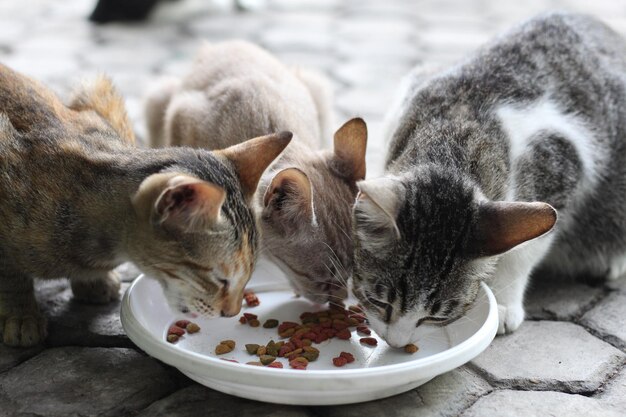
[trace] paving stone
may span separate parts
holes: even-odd
[[[494,392],[480,399],[460,416],[464,417],[500,417],[505,415],[509,417],[542,417],[546,416],[557,417],[572,417],[576,416],[593,417],[619,417],[624,415],[620,412],[594,399],[580,395],[546,391],[541,392],[502,390]]]
[[[410,66],[414,65],[418,59],[419,53],[419,47],[416,42],[410,40],[394,42],[390,42],[374,38],[367,38],[360,42],[339,40],[334,47],[338,55],[342,58],[349,60],[356,58],[366,62],[387,63],[392,62],[395,64],[406,64]]]
[[[527,319],[541,319],[569,321],[579,317],[585,311],[596,302],[605,295],[606,291],[600,287],[594,287],[580,283],[555,281],[547,279],[541,283],[542,277],[535,277],[531,283],[531,288],[526,296],[525,305]]]
[[[305,408],[264,403],[244,399],[220,393],[200,385],[195,384],[179,391],[153,404],[138,415],[138,417],[193,417],[201,415],[227,417],[241,417],[245,416],[264,417],[302,417],[309,416]]]
[[[268,8],[272,10],[287,10],[310,11],[332,11],[338,8],[342,2],[341,0],[298,0],[297,2],[292,0],[268,0]]]
[[[409,72],[413,65],[409,63],[387,63],[383,61],[354,60],[354,59],[341,64],[334,68],[331,73],[341,82],[347,85],[367,90],[371,86],[379,87],[383,86],[391,89],[395,92],[399,85],[402,78]]]
[[[394,42],[395,41],[407,41],[413,39],[415,32],[414,26],[411,22],[399,21],[396,19],[386,19],[379,17],[373,16],[368,18],[350,19],[344,19],[338,27],[337,37],[342,40],[355,41],[360,41],[364,39],[376,39],[380,41]]]
[[[48,350],[12,369],[0,375],[0,415],[34,415],[51,417],[62,416],[126,416],[133,415],[153,402],[178,389],[181,385],[179,375],[154,360],[130,349],[65,347]],[[12,414],[4,414],[9,410]]]
[[[471,363],[493,386],[500,387],[534,390],[556,390],[577,393],[588,393],[597,390],[611,374],[625,362],[626,356],[617,349],[593,336],[581,327],[571,323],[545,321],[537,322],[527,321],[513,334],[497,337],[487,349]]]
[[[103,305],[84,304],[74,300],[68,281],[62,281],[44,282],[38,283],[36,295],[39,301],[39,305],[48,320],[48,337],[45,343],[51,346],[98,346],[107,347],[111,346],[130,347],[135,345],[127,338],[120,321],[120,301],[116,301]],[[123,282],[120,294],[124,292],[129,284]]]
[[[337,95],[338,97],[336,101],[338,108],[342,111],[349,114],[365,117],[382,117],[385,113],[392,101],[394,88],[380,89],[373,87],[367,90],[363,89],[348,89]]]
[[[603,391],[596,397],[605,404],[619,410],[626,415],[626,368],[624,368],[612,378],[603,389]]]
[[[248,38],[255,34],[260,32],[266,21],[253,14],[238,14],[228,13],[230,14],[210,15],[192,22],[188,26],[189,32],[196,37],[207,39],[211,41],[225,40],[231,38]]]
[[[328,407],[315,407],[316,415],[328,417],[355,417],[368,416],[407,417],[411,416],[428,417],[447,417],[456,416],[480,397],[491,391],[489,384],[465,367],[463,367],[440,376],[426,384],[414,390],[386,399],[358,404]]]
[[[12,348],[4,345],[0,343],[0,373],[1,373],[11,368],[36,355],[43,350],[43,346],[38,346],[31,348],[26,349],[22,348]]]
[[[260,44],[271,50],[296,51],[304,50],[311,51],[318,53],[326,53],[331,50],[333,43],[333,36],[328,31],[324,32],[318,31],[297,31],[286,29],[279,27],[270,27],[262,32],[259,36],[258,41]]]
[[[473,403],[479,398],[493,390],[488,383],[471,371],[466,367],[462,367],[438,377],[417,389],[418,394],[422,400],[423,405],[418,409],[419,413],[412,414],[427,417],[441,417],[456,416],[464,409]]]
[[[626,318],[626,292],[615,292],[600,302],[583,316],[580,321],[581,324],[591,329],[593,333],[597,334],[605,340],[623,350],[626,350],[626,326],[624,325]]]

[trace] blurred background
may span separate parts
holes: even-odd
[[[102,72],[110,75],[127,101],[128,110],[141,144],[146,144],[142,98],[148,86],[162,75],[184,75],[202,40],[217,41],[234,38],[246,39],[262,45],[288,64],[319,69],[331,79],[335,90],[336,127],[349,116],[363,116],[369,124],[368,175],[381,173],[385,150],[381,135],[382,120],[402,76],[415,65],[444,66],[453,64],[499,32],[535,14],[550,10],[568,10],[589,13],[600,18],[626,36],[626,1],[608,0],[494,1],[486,0],[203,0],[136,0],[145,3],[156,3],[145,20],[133,22],[94,23],[88,19],[96,7],[97,0],[2,0],[0,4],[0,61],[43,82],[65,98],[80,79]],[[113,0],[116,5],[133,3],[129,0]]]

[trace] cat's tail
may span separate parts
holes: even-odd
[[[320,128],[321,142],[328,145],[332,137],[334,124],[332,107],[333,97],[333,91],[330,81],[322,74],[316,71],[308,69],[296,68],[294,72],[297,78],[305,84],[311,95],[315,104],[318,114],[318,119]]]
[[[119,94],[108,77],[101,75],[92,80],[84,82],[74,93],[70,101],[69,108],[76,111],[83,111],[92,110],[105,120],[124,142],[133,145],[135,144],[135,137],[132,125],[128,118],[123,98]]]
[[[164,77],[151,87],[146,96],[145,101],[144,109],[148,133],[148,142],[151,148],[159,148],[172,145],[165,131],[165,122],[167,110],[175,93],[179,91],[181,80],[175,77]]]

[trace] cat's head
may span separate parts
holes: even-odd
[[[433,167],[421,167],[403,177],[388,176],[359,183],[360,192],[354,207],[355,264],[353,278],[353,292],[364,308],[372,328],[392,346],[399,347],[418,340],[418,328],[425,326],[441,326],[460,318],[468,309],[478,294],[480,282],[492,275],[499,255],[529,240],[539,237],[552,229],[556,221],[556,211],[547,203],[503,202],[492,202],[483,197],[476,187],[454,175]]]
[[[129,245],[132,249],[131,258],[139,267],[160,282],[170,306],[181,312],[190,312],[209,316],[232,316],[238,314],[241,308],[244,288],[250,277],[255,263],[258,236],[254,213],[251,208],[254,194],[262,173],[289,143],[292,134],[286,132],[250,140],[238,145],[216,152],[178,148],[178,153],[190,152],[190,160],[160,173],[150,175],[142,182],[132,199],[136,215],[136,233],[129,237]]]
[[[273,177],[269,183],[262,199],[263,208],[261,217],[264,245],[271,257],[289,277],[296,292],[314,301],[322,303],[345,298],[347,294],[347,282],[352,270],[351,210],[358,190],[355,182],[365,178],[365,154],[367,138],[367,128],[364,120],[356,118],[347,122],[334,134],[334,151],[315,152],[297,157],[297,166],[282,167]]]

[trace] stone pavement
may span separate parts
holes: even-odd
[[[392,398],[356,405],[332,407],[286,407],[238,399],[198,386],[176,371],[140,353],[124,334],[119,321],[119,303],[103,306],[87,306],[74,302],[65,281],[38,284],[38,298],[50,321],[47,345],[21,351],[0,346],[0,416],[200,416],[379,416],[626,416],[626,283],[622,281],[593,286],[582,283],[560,283],[546,277],[537,277],[528,301],[529,319],[515,334],[497,338],[485,352],[468,365],[444,375],[415,390]],[[96,27],[85,21],[93,2],[84,0],[25,0],[0,2],[0,61],[43,81],[63,95],[81,78],[104,72],[110,74],[125,97],[141,143],[145,137],[141,98],[148,85],[160,75],[182,75],[200,41],[239,38],[254,40],[272,51],[287,63],[316,68],[326,73],[335,85],[337,125],[347,117],[362,115],[369,123],[368,174],[380,174],[385,148],[381,138],[382,118],[401,76],[416,64],[440,66],[451,64],[499,31],[538,12],[557,8],[594,13],[626,36],[626,3],[612,0],[565,0],[512,2],[480,0],[350,0],[268,0],[267,6],[253,12],[234,13],[227,0],[181,0],[164,4],[146,25],[111,25]],[[124,265],[121,271],[128,282],[138,274],[132,266]]]

